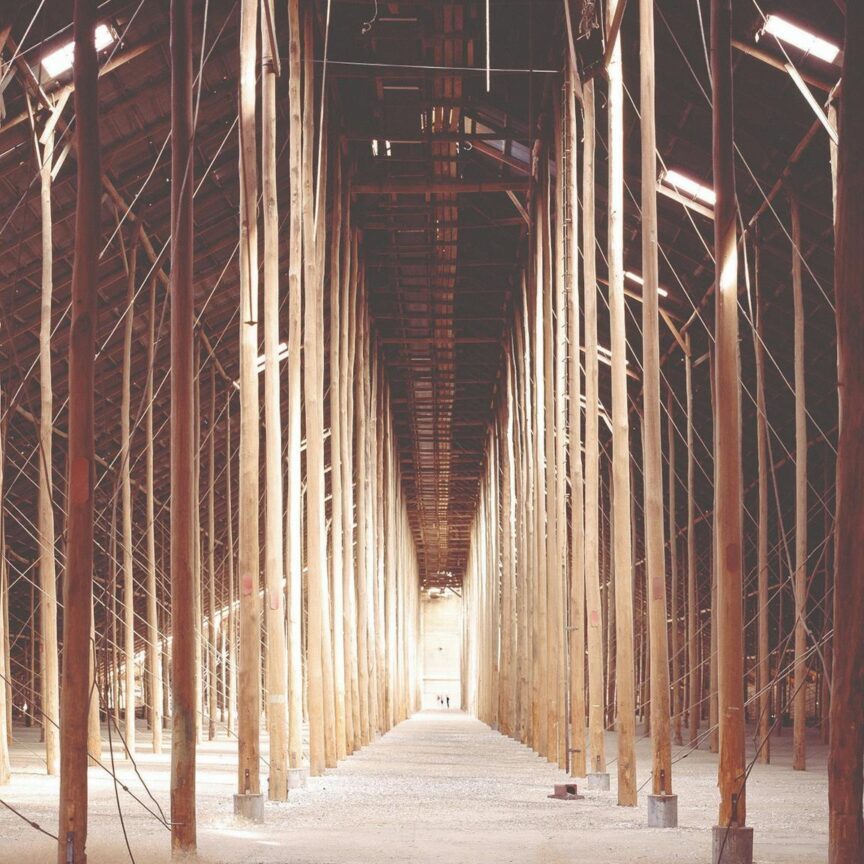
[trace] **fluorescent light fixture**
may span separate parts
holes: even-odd
[[[377,157],[379,152],[378,140],[374,138],[371,142],[371,150],[373,157]]]
[[[389,140],[385,140],[385,148],[386,156],[389,157],[392,155],[391,152],[391,143]]]
[[[644,286],[644,280],[640,275],[629,271],[625,271],[624,276],[631,281],[641,286]],[[668,297],[668,291],[658,285],[657,292],[660,297]]]
[[[763,30],[776,38],[828,63],[834,63],[840,51],[839,47],[816,35],[811,33],[775,14],[769,14]]]
[[[660,174],[660,182],[678,193],[691,198],[711,207],[716,203],[716,194],[712,188],[674,169],[669,169]]]
[[[42,58],[41,63],[45,71],[50,77],[55,78],[72,68],[74,57],[74,41],[71,41]],[[103,23],[98,25],[95,30],[94,43],[97,52],[101,51],[115,42],[116,36],[112,28]]]

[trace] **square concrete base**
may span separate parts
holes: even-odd
[[[298,768],[288,768],[288,789],[297,789],[306,787],[309,771],[308,767],[302,767]]]
[[[587,782],[587,788],[591,790],[600,791],[610,791],[610,775],[607,773],[589,773],[586,778]]]
[[[753,864],[753,828],[749,826],[713,826],[712,831],[712,864]]]
[[[239,819],[255,823],[264,823],[264,798],[263,794],[235,794],[233,799],[234,803],[234,815]]]
[[[677,795],[661,795],[648,795],[647,814],[647,821],[648,827],[665,828],[675,828],[678,824]]]

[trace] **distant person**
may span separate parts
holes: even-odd
[[[450,699],[449,694],[446,698],[446,705],[449,710],[450,707]]]

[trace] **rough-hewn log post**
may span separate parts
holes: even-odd
[[[267,673],[269,744],[269,773],[268,796],[270,800],[285,801],[288,793],[287,776],[288,761],[287,738],[287,654],[285,630],[282,463],[281,399],[279,357],[280,292],[279,287],[279,236],[276,161],[276,76],[278,59],[272,53],[268,20],[275,22],[274,0],[263,0],[269,10],[261,14],[262,75],[262,169],[264,236],[265,462],[266,477],[265,546],[265,611],[267,635]]]
[[[96,17],[96,0],[74,0],[74,102],[76,118],[75,138],[78,157],[75,247],[72,280],[72,301],[68,367],[69,381],[67,499],[68,516],[67,557],[64,573],[63,687],[61,697],[60,782],[57,863],[75,862],[86,861],[87,817],[87,748],[90,672],[90,612],[92,599],[94,451],[94,367],[96,324],[97,274],[100,235],[101,174],[98,105],[98,67],[94,41]]]
[[[301,84],[301,27],[298,0],[288,0],[289,57],[289,162],[290,170],[289,254],[288,413],[288,438],[286,516],[287,537],[286,541],[288,613],[289,670],[288,681],[289,767],[300,768],[302,763],[303,682],[303,655],[301,625],[302,612],[301,461],[301,349],[302,330],[303,214]]]
[[[715,204],[715,305],[716,385],[715,516],[716,557],[719,745],[718,782],[721,800],[715,836],[715,855],[720,856],[731,835],[746,845],[748,835],[752,859],[752,833],[741,830],[746,822],[745,786],[743,781],[744,751],[742,568],[742,495],[740,377],[738,349],[737,240],[733,137],[731,39],[731,0],[711,0],[711,65],[713,89],[712,115]]]
[[[134,316],[134,300],[138,242],[139,232],[135,227],[127,261],[127,287],[124,329],[121,406],[120,482],[121,502],[124,633],[124,670],[125,690],[124,735],[126,755],[132,757],[136,751],[135,643],[135,594],[132,533],[132,507],[130,457],[131,356]]]
[[[836,475],[834,644],[828,775],[829,781],[829,863],[838,864],[861,860],[864,850],[864,820],[862,816],[864,721],[861,696],[864,691],[864,635],[860,626],[864,615],[861,557],[864,546],[864,501],[860,493],[864,468],[864,350],[860,329],[864,314],[864,293],[860,290],[864,269],[864,244],[860,241],[864,227],[864,165],[860,157],[864,142],[864,5],[849,2],[846,9],[846,32],[839,123],[835,272],[836,314],[840,408],[839,442]]]
[[[635,807],[637,794],[634,744],[635,732],[635,706],[633,650],[632,552],[629,504],[630,499],[629,442],[629,410],[627,400],[626,345],[624,296],[623,241],[623,86],[620,40],[616,40],[608,66],[609,91],[608,98],[609,227],[608,232],[609,292],[612,376],[613,473],[613,528],[616,622],[616,682],[618,749],[618,805]],[[616,0],[607,10],[611,22],[618,5],[625,0]]]
[[[576,97],[578,84],[577,71],[571,64],[568,68],[568,82],[566,108],[566,188],[567,204],[566,253],[568,341],[569,457],[571,535],[569,602],[569,678],[570,712],[569,767],[572,776],[583,777],[586,772],[585,733],[585,554],[582,449],[582,409],[581,404],[579,266],[578,244],[579,180],[577,161],[578,135]],[[566,528],[562,520],[562,534],[566,539]],[[559,467],[563,476],[564,464]]]
[[[238,710],[238,796],[260,794],[260,721],[261,681],[259,539],[259,412],[257,360],[258,344],[258,272],[256,103],[257,35],[258,0],[242,0],[240,17],[240,112],[239,133],[240,213],[240,406],[241,412],[239,462],[239,544],[240,632]]]
[[[687,479],[687,642],[688,692],[688,711],[689,747],[697,746],[700,714],[699,683],[700,679],[698,630],[697,630],[698,596],[696,568],[694,477],[695,469],[693,407],[692,400],[692,367],[690,334],[685,333],[685,374]]]
[[[754,347],[756,371],[757,411],[758,493],[757,589],[757,674],[756,681],[758,694],[758,760],[764,764],[770,763],[770,733],[771,729],[769,667],[770,654],[769,643],[769,523],[769,496],[768,482],[769,460],[767,411],[764,374],[764,315],[760,281],[761,250],[757,239],[755,246],[755,290],[756,314]]]
[[[146,579],[147,650],[149,659],[149,691],[151,711],[152,743],[153,753],[162,753],[162,727],[164,714],[162,668],[162,646],[159,635],[155,537],[153,422],[153,393],[155,345],[156,294],[157,280],[152,279],[150,292],[148,324],[147,372],[145,396],[145,449]]]
[[[792,238],[792,276],[794,319],[794,383],[795,405],[795,566],[794,589],[795,626],[794,645],[794,676],[795,690],[793,698],[793,770],[806,770],[806,706],[808,667],[805,655],[807,650],[806,599],[808,575],[807,558],[807,533],[808,527],[807,496],[807,470],[808,456],[804,326],[805,317],[802,278],[801,223],[798,197],[793,187],[790,199]]]
[[[658,235],[657,219],[654,39],[654,0],[640,0],[641,163],[642,245],[643,288],[642,311],[644,438],[643,468],[645,507],[646,587],[648,595],[648,622],[650,650],[650,722],[652,753],[652,787],[654,796],[672,794],[669,694],[669,674],[663,497],[659,347],[659,310]],[[668,822],[662,822],[662,827],[669,827]]]
[[[194,851],[197,843],[195,783],[197,716],[194,659],[199,622],[194,618],[194,562],[195,556],[194,511],[198,504],[193,482],[194,418],[194,383],[193,200],[194,178],[192,107],[192,0],[171,0],[172,131],[171,246],[170,292],[171,298],[171,467],[170,558],[172,639],[171,656],[171,713],[172,717],[171,794],[172,851],[179,854]]]
[[[207,525],[208,561],[208,694],[207,702],[208,710],[208,740],[214,740],[216,736],[217,692],[217,640],[216,617],[215,531],[215,431],[216,409],[216,364],[210,359],[210,402],[207,433],[208,441]]]
[[[39,427],[39,487],[38,507],[40,628],[42,665],[40,678],[47,773],[53,775],[59,772],[59,702],[55,533],[53,505],[53,387],[51,365],[51,346],[53,279],[53,236],[51,191],[54,142],[53,128],[46,137],[41,152],[37,140],[36,150],[39,161],[42,240],[42,278],[39,339],[40,416]]]
[[[603,666],[603,644],[599,557],[600,544],[599,529],[599,398],[597,346],[597,287],[596,264],[595,184],[595,101],[593,80],[583,86],[583,132],[582,199],[583,209],[582,236],[584,279],[585,375],[585,574],[588,664],[589,773],[606,774],[605,740],[604,736],[605,690]]]

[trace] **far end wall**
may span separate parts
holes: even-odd
[[[438,696],[450,696],[450,709],[461,708],[460,687],[462,615],[462,598],[450,592],[442,596],[430,595],[424,591],[422,595],[423,639],[423,675],[422,708],[427,709],[439,709]]]

